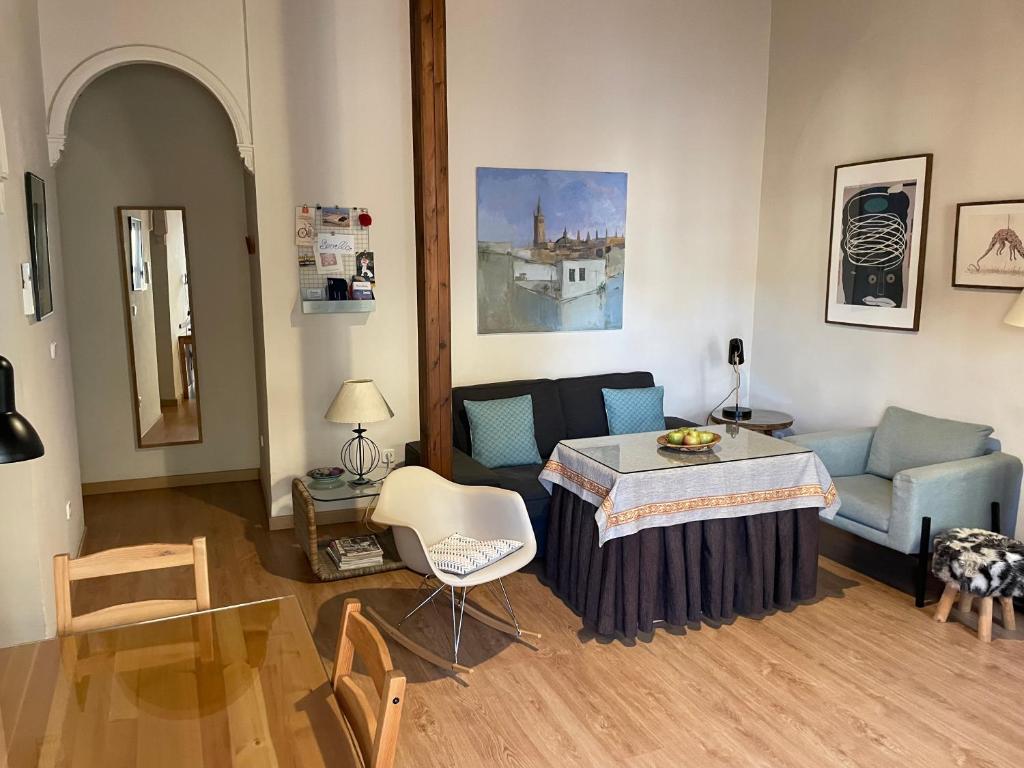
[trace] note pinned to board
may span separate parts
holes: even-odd
[[[345,263],[353,261],[355,254],[355,235],[349,234],[318,233],[316,247],[316,261],[317,271],[322,274],[343,274]]]

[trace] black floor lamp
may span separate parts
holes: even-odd
[[[44,446],[38,434],[29,421],[16,411],[15,403],[14,371],[10,362],[4,357],[0,355],[0,464],[25,461],[41,457],[44,453]]]

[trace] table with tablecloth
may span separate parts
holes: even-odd
[[[544,571],[549,584],[582,618],[585,626],[599,634],[635,637],[638,632],[650,632],[659,620],[677,626],[709,619],[719,622],[740,615],[755,615],[813,597],[817,587],[818,517],[832,518],[840,506],[835,487],[821,460],[808,449],[758,433],[728,425],[710,428],[723,438],[709,453],[680,453],[657,446],[657,432],[560,441],[539,477],[552,496]]]

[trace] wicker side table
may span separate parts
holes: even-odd
[[[297,541],[307,556],[313,573],[322,581],[331,581],[401,569],[404,565],[398,555],[390,529],[386,528],[382,531],[369,528],[361,522],[336,523],[318,527],[316,501],[305,479],[295,478],[292,485],[294,532]],[[375,534],[384,552],[383,564],[353,570],[339,571],[325,551],[331,540],[343,536]],[[378,493],[363,489],[354,489],[360,492],[348,498],[375,497]],[[328,501],[341,501],[346,499],[336,498]]]

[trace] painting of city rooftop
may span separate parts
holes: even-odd
[[[621,329],[622,325],[627,177],[626,173],[496,168],[477,168],[477,270],[478,332],[484,334]]]

